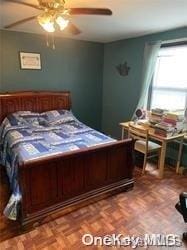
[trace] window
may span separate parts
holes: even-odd
[[[157,59],[155,71],[153,79],[153,83],[151,87],[151,100],[150,105],[151,109],[154,108],[160,108],[164,109],[173,110],[185,109],[187,106],[187,45],[180,45],[174,46],[164,47],[160,49],[159,54]]]

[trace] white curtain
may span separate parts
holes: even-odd
[[[141,108],[145,108],[147,107],[148,95],[149,87],[153,76],[157,58],[159,52],[160,46],[161,48],[162,41],[157,41],[155,42],[150,42],[145,44],[143,62],[142,74],[141,83],[141,89],[138,103],[136,107],[136,109]],[[132,119],[135,119],[135,109]]]

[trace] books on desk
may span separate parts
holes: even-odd
[[[183,131],[184,127],[184,114],[182,113],[173,112],[171,113],[172,112],[168,113],[164,116],[163,121],[164,122],[173,126],[174,128],[175,126],[175,128],[178,133]]]
[[[168,124],[164,122],[160,122],[160,123],[154,125],[154,133],[161,136],[166,137],[174,135],[175,131],[176,133],[175,127],[170,124]]]
[[[184,128],[184,116],[182,113],[172,112],[167,112],[162,116],[162,120],[158,123],[154,125],[155,129],[155,134],[157,134],[166,137],[183,132]]]
[[[170,112],[166,113],[164,118],[168,120],[170,122],[179,122],[184,120],[184,112],[180,113],[182,112]]]
[[[139,120],[135,123],[140,126],[147,129],[156,135],[158,135],[164,137],[168,137],[179,134],[179,133],[187,131],[187,120],[185,124],[184,113],[184,111],[169,112],[169,111],[162,109],[152,109],[151,112],[147,112],[147,114],[148,120],[142,119]]]
[[[151,124],[156,124],[161,122],[164,114],[165,114],[166,110],[157,108],[153,109],[152,109],[149,116],[149,120]]]
[[[167,111],[168,113],[168,110],[157,108],[154,109],[153,110],[152,108],[151,113],[157,115],[162,115],[166,113]]]
[[[155,128],[154,129],[154,133],[161,136],[166,137],[173,136],[171,135],[177,134],[184,131],[184,113],[183,111],[179,112],[180,111],[173,112],[169,112],[165,110],[159,109],[152,109],[151,112],[150,119],[151,127]]]

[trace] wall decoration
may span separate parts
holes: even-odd
[[[127,76],[130,70],[130,68],[127,64],[127,62],[123,62],[125,63],[122,63],[116,66],[116,68],[118,72],[121,76]]]
[[[40,70],[41,68],[41,61],[40,54],[38,53],[30,53],[20,52],[20,61],[21,69],[33,69],[31,70],[35,69]]]

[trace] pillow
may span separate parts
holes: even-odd
[[[16,112],[10,115],[10,119],[8,116],[8,119],[12,120],[10,121],[16,120],[17,122],[18,123],[13,125],[26,125],[31,126],[29,125],[35,126],[39,126],[39,122],[38,117],[39,117],[39,113],[37,113],[29,111],[19,111],[17,112]],[[15,124],[15,121],[14,122]]]
[[[55,119],[53,121],[49,121],[48,124],[51,126],[58,125],[74,121],[76,119],[74,117],[70,115],[65,115],[67,116],[59,116]]]
[[[72,112],[68,110],[50,110],[52,111],[47,111],[42,113],[41,115],[46,116],[47,120],[52,120],[62,115],[72,114]]]
[[[73,121],[77,120],[76,119],[72,113],[71,111],[65,110],[51,110],[53,111],[49,111],[42,113],[43,118],[40,118],[40,123],[42,123],[49,126],[59,125],[65,123]]]

